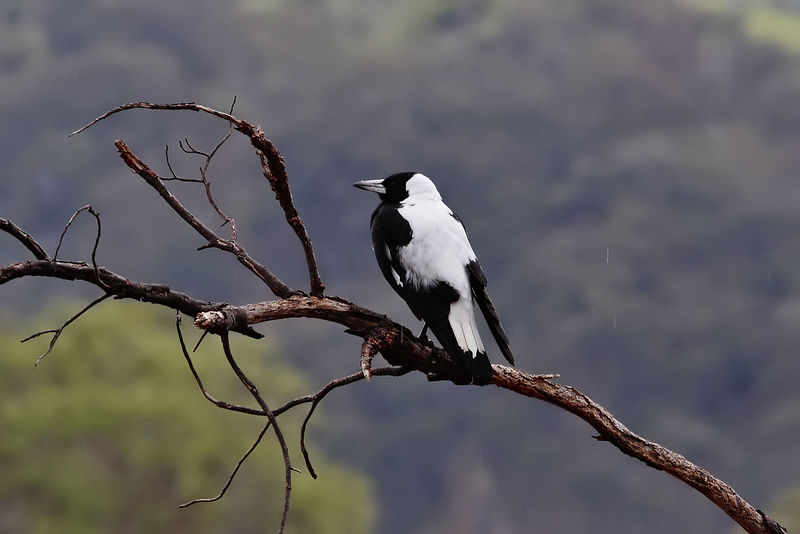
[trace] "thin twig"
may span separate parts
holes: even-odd
[[[337,388],[354,383],[366,378],[366,375],[362,372],[358,372],[332,381],[327,384],[319,391],[311,397],[312,404],[303,421],[300,434],[300,444],[302,453],[308,470],[311,476],[316,479],[317,475],[312,465],[305,443],[306,428],[309,421],[317,406],[328,393]],[[411,367],[387,367],[373,370],[373,375],[394,376],[401,376],[411,371]]]
[[[223,226],[229,222],[231,226],[231,240],[232,242],[237,240],[237,229],[235,220],[231,217],[227,215],[220,209],[212,195],[210,182],[207,177],[207,171],[212,159],[217,152],[230,137],[233,131],[233,126],[229,123],[229,129],[225,136],[223,137],[206,158],[204,165],[200,168],[201,180],[205,188],[207,199],[210,204],[224,221]]]
[[[197,503],[203,503],[214,502],[222,498],[232,483],[241,466],[242,466],[244,462],[260,443],[271,423],[268,421],[262,429],[253,443],[250,447],[239,460],[227,480],[226,483],[216,497],[194,499],[188,502],[179,505],[179,508],[184,508]]]
[[[192,146],[187,136],[183,138],[185,139],[182,141],[179,140],[179,145],[183,152],[187,154],[192,154],[204,156],[206,159],[210,158],[210,154],[200,151],[199,151]],[[182,146],[185,141],[186,147]]]
[[[196,352],[202,342],[205,339],[206,335],[210,332],[207,330],[202,333],[202,334],[195,345],[192,350],[192,353]]]
[[[217,144],[210,153],[203,152],[194,148],[186,136],[183,141],[179,141],[179,146],[184,153],[192,155],[201,155],[205,160],[199,170],[201,178],[192,181],[203,183],[208,202],[224,221],[221,226],[230,223],[232,230],[231,242],[236,241],[237,237],[237,232],[235,220],[223,212],[218,205],[212,195],[210,181],[207,176],[207,171],[213,158],[219,150],[226,142],[230,138],[233,131],[233,126],[230,122],[228,131],[222,139]],[[202,250],[212,245],[208,244],[197,249]]]
[[[32,236],[10,221],[6,219],[0,218],[0,229],[10,234],[23,244],[29,251],[33,253],[34,257],[39,260],[49,260],[49,257],[43,248]]]
[[[221,112],[205,106],[200,105],[195,102],[188,102],[169,104],[155,104],[148,102],[133,102],[119,106],[100,115],[82,127],[69,134],[69,137],[79,134],[95,124],[115,114],[126,110],[135,109],[166,110],[190,110],[200,112],[204,112],[233,122],[238,127],[243,122],[230,114]]]
[[[97,227],[97,231],[91,255],[92,263],[96,276],[97,283],[104,289],[108,289],[108,286],[101,280],[96,260],[96,254],[102,230],[99,213],[95,211],[91,205],[86,205],[75,211],[64,228],[60,236],[52,261],[56,262],[60,248],[61,248],[63,239],[70,226],[81,212],[86,211],[95,217]]]
[[[356,382],[364,378],[362,372],[357,372],[346,376],[333,380],[321,388],[318,392],[293,399],[271,411],[274,415],[278,416],[290,409],[301,404],[311,403],[316,398],[325,392],[330,389],[334,389],[340,386]],[[373,369],[372,376],[400,376],[409,372],[408,368],[396,367],[382,367]]]
[[[65,328],[83,314],[96,305],[114,295],[110,293],[107,293],[99,297],[87,305],[77,313],[72,316],[57,329],[50,329],[38,332],[35,333],[21,340],[22,344],[41,335],[50,333],[54,334],[49,344],[48,349],[35,360],[34,367],[38,367],[39,362],[50,353],[59,337]]]
[[[291,491],[291,479],[292,467],[287,444],[278,424],[276,417],[269,409],[266,403],[261,396],[256,386],[246,375],[237,364],[230,349],[229,336],[227,331],[223,331],[220,335],[224,352],[229,363],[234,372],[261,407],[264,412],[267,416],[282,450],[285,469],[285,496],[283,509],[279,531],[279,534],[283,533],[290,505]]]
[[[202,179],[190,178],[186,178],[178,177],[172,167],[169,155],[169,145],[165,143],[165,159],[169,170],[172,176],[171,178],[167,177],[160,177],[164,181],[175,181],[195,183],[202,183]]]

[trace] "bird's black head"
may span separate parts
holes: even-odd
[[[354,183],[354,186],[361,189],[378,193],[381,200],[388,203],[398,203],[408,198],[409,194],[406,185],[409,179],[418,173],[412,171],[393,174],[381,180],[366,180]]]

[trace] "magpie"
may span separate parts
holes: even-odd
[[[474,311],[475,305],[479,307],[503,355],[513,366],[514,360],[508,341],[494,306],[486,290],[487,280],[468,240],[464,225],[458,217],[443,201],[433,182],[423,174],[415,172],[401,172],[382,179],[360,181],[353,184],[357,188],[377,193],[381,201],[372,214],[370,222],[374,252],[384,277],[397,294],[404,299],[416,317],[424,322],[421,338],[429,328],[464,374],[468,383],[484,385],[491,383],[493,371],[477,328]]]

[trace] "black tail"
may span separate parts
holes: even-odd
[[[479,352],[474,358],[471,352],[467,351],[462,353],[462,360],[469,369],[469,372],[472,378],[472,383],[476,385],[487,385],[491,383],[492,377],[494,372],[490,362],[485,352]]]
[[[470,278],[473,294],[479,306],[493,336],[504,357],[514,366],[514,358],[510,348],[508,340],[494,306],[486,290],[487,280],[480,266],[477,261],[472,261],[467,267]]]
[[[457,291],[444,282],[440,282],[436,285],[426,289],[416,289],[410,288],[405,291],[404,297],[415,316],[423,320],[462,372],[465,382],[478,385],[485,385],[490,383],[494,371],[485,353],[479,352],[474,358],[471,351],[466,351],[460,347],[453,332],[449,319],[451,304],[457,301],[460,297]]]
[[[463,373],[466,383],[471,383],[477,385],[486,385],[490,383],[493,374],[493,370],[486,354],[480,351],[477,356],[473,357],[472,352],[464,350],[460,348],[447,318],[432,318],[425,322],[445,350]]]

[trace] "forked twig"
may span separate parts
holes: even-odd
[[[310,396],[312,404],[301,426],[300,441],[301,451],[304,457],[305,463],[312,477],[316,479],[317,475],[312,465],[305,443],[306,428],[309,421],[317,406],[328,393],[337,388],[354,383],[366,378],[366,375],[362,372],[359,372],[331,381],[315,394]],[[371,374],[374,376],[401,376],[413,370],[409,367],[386,367],[384,368],[374,369]]]
[[[91,255],[92,264],[96,275],[97,283],[104,289],[108,289],[108,286],[101,280],[96,260],[96,254],[102,230],[99,213],[95,211],[91,205],[86,205],[75,211],[65,226],[60,236],[52,261],[56,262],[64,238],[69,228],[76,218],[81,212],[86,211],[95,217],[97,227],[97,231]]]
[[[205,158],[204,164],[200,167],[199,171],[201,177],[198,181],[204,185],[207,199],[209,203],[217,213],[224,221],[221,226],[230,223],[231,227],[231,242],[236,241],[237,237],[237,230],[235,220],[223,212],[215,201],[211,192],[211,185],[207,175],[208,169],[213,158],[219,150],[227,141],[231,136],[234,127],[230,122],[228,131],[225,135],[209,153],[197,150],[190,143],[188,137],[184,139],[188,149],[184,147],[183,143],[179,140],[179,146],[185,153],[190,154],[199,155]],[[209,247],[200,247],[204,249]]]
[[[313,468],[305,442],[305,438],[307,425],[317,406],[329,392],[337,388],[357,382],[365,378],[364,372],[358,372],[332,381],[327,384],[316,393],[293,399],[274,411],[262,411],[216,399],[208,393],[194,366],[186,346],[181,329],[181,315],[176,313],[176,328],[182,352],[189,366],[191,372],[204,397],[217,406],[224,409],[255,415],[271,416],[276,417],[295,406],[306,403],[313,403],[302,423],[300,438],[300,446],[307,467],[312,477],[316,479],[317,475]],[[199,502],[213,502],[222,498],[230,486],[243,463],[259,444],[268,428],[273,423],[271,418],[262,429],[257,438],[251,446],[238,461],[222,489],[215,497],[194,499],[178,506],[183,508]],[[411,368],[391,367],[385,367],[372,370],[373,376],[401,376],[411,371]]]
[[[91,302],[78,312],[72,316],[57,329],[50,329],[38,332],[35,333],[21,340],[21,344],[42,335],[50,333],[54,334],[49,344],[48,349],[35,360],[34,367],[38,367],[39,362],[50,353],[54,347],[57,340],[65,328],[90,309],[113,295],[112,293],[107,293]]]
[[[169,155],[169,146],[167,143],[165,146],[165,158],[169,171],[170,169],[171,177],[162,177],[161,179],[164,181],[176,181],[194,183],[202,183],[202,179],[190,178],[186,178],[178,177],[173,169]]]
[[[225,401],[218,400],[208,393],[194,366],[185,344],[181,329],[181,317],[180,312],[176,312],[176,328],[183,355],[187,362],[191,372],[204,397],[217,406],[224,409],[234,411],[245,413],[252,415],[266,415],[263,411]],[[206,331],[203,336],[207,333]]]

